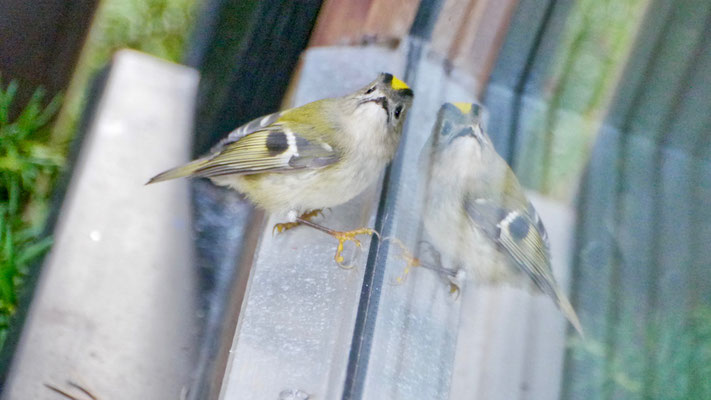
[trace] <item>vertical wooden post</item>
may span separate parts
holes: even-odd
[[[284,0],[258,1],[212,0],[206,4],[208,8],[202,21],[198,21],[197,33],[193,39],[194,48],[190,49],[188,64],[200,70],[201,79],[197,103],[195,154],[202,154],[233,129],[253,118],[278,110],[302,50],[306,47],[321,4],[321,0],[288,1]]]
[[[98,2],[98,0],[41,0],[28,2],[23,0],[7,0],[0,3],[0,54],[0,73],[4,82],[14,79],[20,80],[20,88],[14,112],[19,111],[20,106],[25,103],[37,86],[44,86],[50,97],[67,87],[77,61]]]

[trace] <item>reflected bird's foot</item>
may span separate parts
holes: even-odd
[[[61,389],[58,387],[44,382],[44,386],[54,392],[68,399],[73,400],[82,400],[87,398],[91,400],[98,400],[98,397],[91,392],[80,385],[71,381],[66,382],[70,388],[75,389],[81,393],[81,396],[76,396],[70,393],[66,390]]]
[[[394,284],[399,285],[403,283],[406,279],[412,268],[415,267],[421,266],[421,262],[419,258],[416,257],[402,241],[395,237],[390,237],[390,236],[383,239],[383,242],[389,241],[397,245],[400,250],[400,255],[398,256],[405,261],[405,267],[401,275],[396,278]]]
[[[438,270],[445,269],[441,267],[443,264],[440,252],[429,242],[425,240],[421,240],[419,243],[422,255],[426,260],[430,261],[425,263],[437,266],[435,267],[428,267],[431,269]]]
[[[304,213],[296,219],[298,220],[293,222],[279,223],[275,224],[273,228],[273,235],[277,233],[281,233],[287,230],[295,228],[303,224],[299,220],[309,221],[317,216],[323,216],[323,212],[320,208],[309,212]]]
[[[449,287],[449,294],[457,298],[461,292],[461,287],[460,283],[465,281],[465,271],[460,268],[454,268],[452,269],[444,267],[440,252],[430,243],[423,240],[420,244],[423,262],[417,265],[433,271],[440,275]]]
[[[439,272],[446,277],[447,283],[449,286],[449,293],[457,299],[461,292],[461,288],[460,283],[465,282],[465,272],[463,268],[455,269],[450,269],[442,267],[439,267]]]
[[[461,290],[458,284],[450,280],[449,285],[449,294],[453,296],[456,300],[458,298],[461,292]]]

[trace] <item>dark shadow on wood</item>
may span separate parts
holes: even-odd
[[[206,5],[208,11],[198,23],[197,33],[193,38],[194,48],[189,51],[189,64],[202,72],[197,102],[195,155],[206,153],[216,142],[238,126],[252,119],[278,110],[302,51],[306,47],[321,4],[320,0],[289,1],[285,0],[259,1],[211,0]]]
[[[97,0],[45,0],[41,1],[7,0],[0,4],[0,58],[0,72],[3,80],[17,79],[21,84],[15,103],[16,107],[25,104],[37,87],[42,86],[47,90],[46,102],[67,87],[70,81],[98,2]],[[12,114],[16,115],[21,108],[12,109]]]

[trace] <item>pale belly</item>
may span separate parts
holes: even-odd
[[[351,168],[347,171],[332,166],[317,170],[308,170],[280,173],[271,173],[258,176],[242,176],[238,175],[217,177],[212,179],[216,184],[229,186],[244,194],[253,202],[270,213],[285,214],[292,210],[301,213],[311,210],[337,206],[350,200],[359,194],[377,179],[386,164],[386,160],[370,159],[358,162],[356,168]]]
[[[468,277],[479,283],[492,283],[505,282],[514,283],[523,277],[519,271],[512,266],[507,256],[498,251],[494,242],[481,231],[475,227],[473,223],[461,209],[461,204],[454,199],[434,194],[429,197],[427,209],[424,214],[424,226],[427,236],[427,240],[444,256],[453,264],[449,268],[463,268],[466,272]],[[437,185],[432,185],[431,189],[437,191]]]

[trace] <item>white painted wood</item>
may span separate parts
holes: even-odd
[[[162,169],[185,161],[189,158],[193,103],[199,77],[194,70],[132,51],[120,51],[115,55],[106,86],[84,143],[54,236],[55,243],[46,260],[9,377],[3,392],[3,399],[57,399],[59,395],[44,385],[52,385],[82,398],[87,397],[67,382],[79,384],[101,399],[177,399],[190,388],[197,347],[198,319],[188,188],[186,180],[144,187],[146,180]]]

